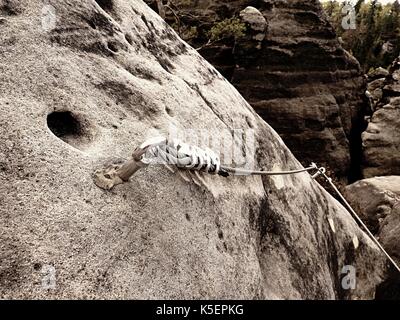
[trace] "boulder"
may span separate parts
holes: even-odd
[[[255,8],[250,6],[249,6],[240,12],[240,18],[246,23],[247,23],[249,28],[255,31],[259,32],[260,33],[254,37],[259,41],[260,41],[264,40],[265,34],[267,27],[267,22],[261,12]]]
[[[249,6],[240,12],[239,16],[241,22],[245,25],[246,29],[243,36],[237,38],[235,42],[235,46],[232,52],[235,57],[236,64],[244,65],[248,66],[251,65],[261,57],[262,53],[262,47],[264,39],[265,39],[268,26],[268,24],[264,17],[260,11],[253,7]]]
[[[362,218],[369,226],[371,230],[386,250],[394,259],[400,265],[400,237],[399,233],[400,227],[400,176],[386,176],[384,177],[375,177],[359,181],[346,187],[346,197],[352,205],[360,214]],[[390,277],[379,287],[377,291],[378,297],[389,299],[399,295],[398,289],[400,289],[400,276],[396,270],[393,270]],[[391,292],[393,288],[397,288],[397,292]],[[382,289],[386,287],[387,293]]]
[[[398,97],[400,93],[400,72],[398,58],[392,65],[386,78],[372,81],[368,86],[373,102],[373,113],[366,130],[362,133],[363,155],[363,176],[368,179],[375,176],[394,175],[400,175],[400,98]]]
[[[371,94],[372,100],[372,107],[373,111],[375,111],[377,103],[382,99],[383,95],[383,89],[385,85],[385,78],[379,78],[368,83],[367,87],[367,91]]]
[[[374,81],[374,80],[387,77],[389,75],[389,71],[386,69],[381,67],[377,67],[379,68],[374,69],[367,74],[369,82],[370,81]]]
[[[364,160],[363,175],[367,178],[386,175],[400,175],[400,98],[393,98],[390,104],[388,104],[378,110],[373,114],[366,130],[362,135],[363,146],[364,150],[363,154]]]
[[[345,196],[352,206],[359,214],[363,221],[368,225],[370,229],[385,249],[398,264],[400,264],[400,236],[399,232],[400,228],[400,176],[386,176],[371,178],[359,181],[346,187]],[[377,287],[375,299],[389,300],[399,300],[400,296],[400,275],[398,271],[392,267],[387,279]]]
[[[254,138],[245,144],[238,138],[224,144],[228,151],[235,147],[244,152],[254,145],[253,168],[269,170],[297,169],[301,166],[274,130],[259,117],[234,87],[140,0],[52,1],[44,5],[38,1],[21,2],[10,0],[0,10],[3,20],[0,32],[0,112],[0,200],[0,298],[96,299],[317,299],[374,298],[376,287],[385,277],[386,260],[374,244],[360,229],[346,210],[306,173],[287,176],[261,177],[257,176],[225,177],[206,175],[197,184],[188,182],[161,166],[151,166],[136,173],[128,182],[106,192],[93,183],[93,173],[108,162],[125,161],[136,147],[148,137],[176,130],[194,133],[197,129],[214,138],[235,130]],[[357,267],[357,285],[354,291],[342,285],[343,270],[348,266]],[[328,95],[318,114],[324,120],[326,105],[338,112],[333,96]],[[315,14],[299,15],[301,21],[314,20]]]
[[[388,84],[383,87],[383,92],[385,97],[388,98],[386,97],[396,96],[400,95],[400,83],[390,83],[392,84]]]
[[[377,177],[361,180],[346,187],[345,195],[347,199],[360,216],[368,225],[373,233],[381,238],[382,232],[387,224],[388,219],[392,219],[396,214],[396,207],[400,200],[400,176],[387,176],[383,177]],[[393,212],[393,217],[391,216]]]

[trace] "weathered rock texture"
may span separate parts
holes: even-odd
[[[275,298],[331,299],[338,298],[371,298],[384,273],[386,262],[373,243],[361,231],[346,211],[306,173],[291,176],[267,178],[205,176],[203,187],[186,183],[164,168],[155,166],[138,172],[129,183],[118,186],[110,192],[97,188],[92,181],[92,173],[110,157],[128,157],[134,147],[157,131],[166,132],[172,124],[180,129],[202,128],[214,136],[227,129],[253,129],[259,145],[255,160],[258,167],[269,169],[293,169],[301,166],[278,136],[219,73],[176,35],[158,16],[139,0],[51,1],[57,19],[54,30],[42,25],[43,5],[42,1],[8,1],[1,6],[0,51],[0,204],[0,298]],[[357,266],[357,290],[342,290],[341,271],[344,265]],[[328,95],[335,113],[340,111],[334,97]],[[328,219],[335,221],[336,234],[329,227]],[[360,244],[357,249],[352,245],[355,236]],[[307,19],[315,19],[311,12]]]
[[[363,174],[365,178],[388,175],[400,175],[400,78],[400,67],[399,62],[397,59],[390,69],[390,73],[384,78],[380,78],[372,81],[369,85],[373,100],[373,113],[366,130],[362,135],[363,149]]]
[[[246,46],[241,45],[242,40],[226,39],[203,49],[199,52],[227,77],[260,115],[275,129],[298,158],[305,164],[315,161],[328,165],[340,177],[360,178],[361,131],[365,129],[364,116],[366,82],[360,70],[358,62],[341,47],[331,26],[323,14],[319,0],[293,0],[289,1],[275,0],[240,0],[236,1],[210,0],[198,1],[176,0],[177,11],[181,17],[181,23],[197,27],[198,35],[189,42],[199,48],[206,40],[207,32],[215,22],[234,16],[243,16],[242,12],[248,5],[260,10],[268,25],[261,42],[250,45],[245,36]],[[253,26],[247,23],[249,33],[254,34]],[[168,21],[175,24],[175,18],[171,15]]]
[[[400,200],[400,176],[388,176],[386,177],[378,177],[362,180],[346,187],[346,196],[356,211],[359,212],[363,220],[366,221],[373,233],[381,237],[381,231],[384,230],[388,219],[393,219],[397,214],[391,214],[396,210],[396,207]],[[397,233],[397,237],[400,237],[400,234]],[[400,254],[400,250],[397,254]]]
[[[361,217],[368,225],[370,229],[379,240],[388,253],[393,257],[398,264],[400,264],[400,176],[388,176],[384,177],[378,177],[362,180],[346,187],[346,197],[355,209],[359,212]],[[386,282],[381,285],[377,291],[377,298],[388,299],[400,299],[400,275],[393,267],[393,272]]]

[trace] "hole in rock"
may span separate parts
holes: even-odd
[[[97,29],[97,27],[94,21],[89,20],[88,22],[89,26],[93,29]]]
[[[82,121],[71,112],[68,111],[51,112],[47,117],[47,124],[52,133],[59,138],[65,142],[73,146],[78,149],[82,149],[85,145],[91,141],[92,136],[87,124],[85,121]]]
[[[125,34],[125,38],[127,42],[131,45],[133,45],[133,39],[131,35],[129,34]]]
[[[41,266],[41,264],[39,263],[35,263],[33,266],[34,270],[36,270],[36,271],[40,270]]]
[[[114,53],[118,53],[119,50],[116,44],[111,42],[110,41],[107,45],[109,50],[110,50]]]
[[[95,0],[100,7],[105,11],[107,12],[112,11],[113,7],[113,1],[111,0]]]

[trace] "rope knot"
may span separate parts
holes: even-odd
[[[159,138],[149,142],[139,148],[145,151],[140,159],[141,162],[147,164],[153,163],[159,161],[163,164],[169,165],[173,165],[178,168],[195,171],[202,171],[211,174],[219,174],[221,169],[220,159],[215,152],[208,148],[203,149],[199,147],[187,144],[177,139],[169,140],[165,138]]]

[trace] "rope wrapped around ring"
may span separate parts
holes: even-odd
[[[226,172],[221,170],[221,165],[219,157],[211,149],[207,148],[203,149],[195,146],[184,143],[177,139],[169,140],[165,139],[148,146],[146,152],[140,161],[145,164],[149,164],[160,159],[163,164],[176,166],[177,168],[195,171],[202,171],[209,174],[227,176]]]

